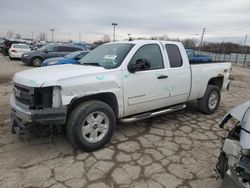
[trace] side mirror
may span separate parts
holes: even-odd
[[[133,63],[128,64],[128,68],[127,66],[129,72],[131,73],[135,73],[137,71],[142,71],[147,70],[151,68],[151,64],[150,61],[149,61],[145,59],[137,59],[134,65]]]
[[[44,53],[48,53],[48,49],[46,49],[45,48]]]
[[[135,73],[137,69],[137,68],[136,64],[129,63],[127,67],[129,72],[131,73]]]

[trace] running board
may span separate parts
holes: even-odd
[[[159,111],[148,112],[137,115],[125,118],[120,119],[119,122],[124,123],[130,123],[141,120],[149,118],[160,115],[173,112],[176,111],[186,108],[186,104],[182,104],[180,105],[172,106],[172,107],[164,109],[158,110]]]

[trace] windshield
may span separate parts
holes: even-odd
[[[135,44],[125,43],[113,43],[109,44],[105,44],[98,47],[85,56],[80,60],[80,64],[84,65],[84,64],[88,65],[99,66],[103,67],[106,69],[112,69],[117,67],[120,66],[120,65],[126,56],[134,45]]]
[[[77,52],[73,52],[65,56],[65,58],[69,58],[72,59],[76,57],[78,55],[82,53],[82,51],[75,51]]]

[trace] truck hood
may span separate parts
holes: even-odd
[[[107,70],[102,67],[91,66],[83,65],[77,65],[68,64],[64,65],[61,65],[45,67],[37,68],[32,69],[23,71],[16,73],[13,79],[14,83],[16,83],[27,86],[32,87],[38,87],[47,86],[58,85],[58,81],[65,79],[67,79],[85,75],[95,74],[102,73],[106,71]]]

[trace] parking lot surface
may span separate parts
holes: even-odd
[[[213,188],[220,187],[221,181],[217,180],[213,171],[220,149],[220,137],[224,136],[226,132],[218,127],[218,123],[227,111],[231,108],[250,99],[250,69],[245,69],[237,67],[233,67],[233,81],[229,92],[222,93],[222,100],[218,111],[212,115],[205,115],[196,110],[192,105],[188,105],[188,109],[131,124],[122,124],[117,126],[117,129],[110,143],[104,148],[98,151],[89,153],[73,150],[71,146],[68,142],[65,135],[57,135],[54,142],[47,136],[38,131],[34,133],[18,138],[10,133],[10,118],[9,99],[11,92],[11,79],[14,73],[23,70],[33,68],[22,65],[21,61],[11,61],[6,57],[0,55],[0,175],[0,187],[74,187],[92,187],[96,188],[115,187],[125,187],[156,188],[165,187],[169,188],[182,187]]]

